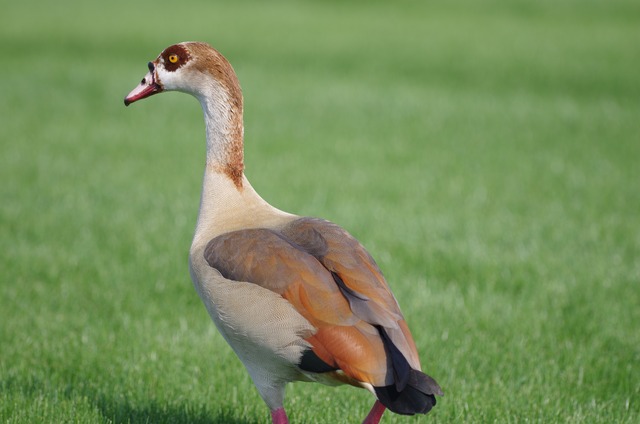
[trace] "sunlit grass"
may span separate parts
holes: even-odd
[[[213,326],[189,281],[187,255],[197,210],[204,156],[204,130],[198,102],[173,92],[124,109],[122,98],[146,72],[146,62],[172,42],[197,39],[210,42],[229,57],[240,77],[245,96],[247,174],[261,195],[282,210],[331,219],[348,229],[368,247],[386,274],[412,329],[427,372],[438,379],[446,393],[430,415],[413,419],[386,414],[383,422],[637,422],[639,418],[640,362],[640,171],[640,87],[637,83],[640,7],[633,1],[493,2],[352,2],[237,2],[229,4],[143,2],[8,4],[0,17],[4,61],[0,81],[0,250],[0,420],[12,423],[51,422],[192,422],[199,423],[268,422],[268,412],[243,368]],[[374,401],[366,391],[298,383],[288,388],[286,406],[293,422],[359,422]]]

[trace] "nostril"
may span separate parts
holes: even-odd
[[[154,64],[152,62],[148,62],[148,67],[150,71],[153,71],[154,69]]]
[[[146,78],[144,78],[141,80],[141,84],[146,84]]]

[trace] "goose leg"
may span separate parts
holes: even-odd
[[[277,408],[279,409],[271,410],[272,423],[275,424],[289,424],[288,418],[284,409],[285,408]]]
[[[386,408],[380,401],[376,400],[371,410],[363,422],[363,424],[378,424],[381,419],[384,412]]]

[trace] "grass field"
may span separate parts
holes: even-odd
[[[235,66],[244,89],[247,174],[254,186],[272,205],[299,214],[325,217],[347,228],[370,250],[387,276],[413,331],[426,370],[440,382],[446,393],[429,416],[409,418],[386,414],[383,423],[447,422],[640,423],[640,3],[634,0],[391,2],[233,2],[183,1],[38,2],[27,0],[3,4],[0,22],[2,61],[0,80],[0,421],[8,423],[266,423],[269,415],[245,371],[211,323],[189,279],[187,255],[197,210],[204,157],[204,131],[199,103],[185,95],[165,94],[125,109],[121,101],[146,72],[146,62],[175,41],[204,40],[219,48]],[[374,401],[365,391],[300,383],[289,386],[285,405],[294,423],[359,422]]]

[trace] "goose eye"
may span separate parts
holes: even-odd
[[[168,59],[170,63],[177,63],[179,58],[178,57],[176,54],[171,54]]]

